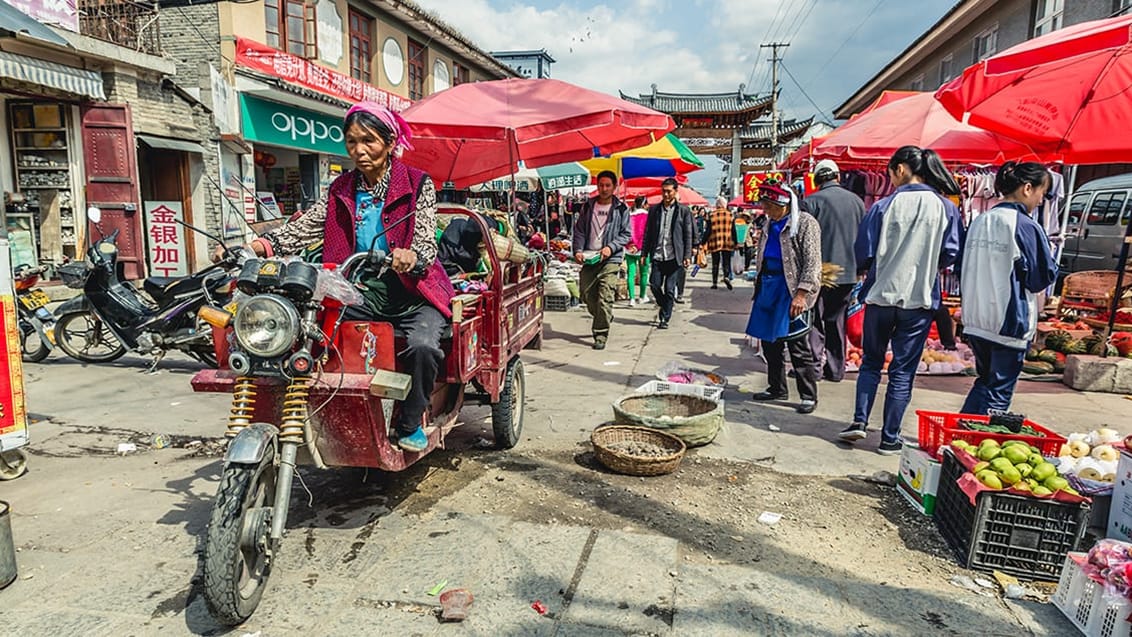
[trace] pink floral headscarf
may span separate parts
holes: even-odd
[[[395,136],[393,153],[394,157],[400,157],[405,148],[412,151],[413,147],[411,143],[412,133],[408,124],[401,115],[378,103],[370,101],[363,101],[351,107],[346,114],[346,118],[357,111],[363,111],[374,116],[388,126]]]

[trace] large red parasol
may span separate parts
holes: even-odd
[[[402,113],[412,130],[414,150],[405,153],[404,161],[427,172],[438,182],[452,182],[459,188],[515,172],[519,160],[531,168],[587,159],[647,145],[675,128],[674,121],[669,116],[615,97],[553,79],[509,79],[457,85],[421,100]]]
[[[1054,156],[1071,165],[1132,162],[1132,147],[1125,132],[1132,113],[1132,16],[1121,17],[1082,23],[1027,41],[966,69],[962,75],[939,89],[935,95],[948,111],[986,129],[1001,132],[1044,148]],[[1122,289],[1132,233],[1132,224],[1128,224],[1121,247],[1115,291]],[[1107,332],[1111,334],[1121,294],[1112,294]]]
[[[811,153],[814,159],[887,161],[898,148],[908,145],[930,148],[938,153],[944,161],[951,163],[998,163],[1012,159],[1040,159],[1024,143],[959,122],[929,93],[925,92],[895,100],[868,110],[823,138],[814,141]]]
[[[937,90],[936,97],[951,114],[981,128],[1025,141],[1034,147],[1046,149],[1069,164],[1100,164],[1132,161],[1132,147],[1124,133],[1132,116],[1132,15],[1077,24],[1025,42],[966,69],[961,76]]]

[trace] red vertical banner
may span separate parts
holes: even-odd
[[[3,346],[6,356],[0,362],[0,438],[12,436],[22,439],[26,434],[26,413],[20,340],[17,323],[17,311],[10,281],[6,281],[6,290],[0,291],[0,312],[3,316]],[[17,440],[18,444],[10,444],[0,440],[0,449],[23,446],[23,440]],[[10,272],[5,258],[3,265],[5,273]],[[7,254],[6,241],[2,250]]]
[[[771,178],[789,186],[788,175],[785,171],[758,171],[749,173],[743,174],[743,194],[744,200],[748,203],[757,203],[759,199],[758,192],[759,185]]]

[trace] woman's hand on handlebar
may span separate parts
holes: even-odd
[[[396,273],[407,274],[417,265],[418,258],[416,252],[410,249],[396,248],[392,250],[391,259],[391,267]]]
[[[256,256],[260,257],[264,256],[262,249],[257,243],[253,243],[229,249],[222,245],[216,246],[210,256],[212,263],[218,263],[226,258],[238,258],[240,251],[245,251]]]

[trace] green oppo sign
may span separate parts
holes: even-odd
[[[247,140],[312,152],[341,156],[345,154],[342,119],[320,113],[265,100],[241,93],[240,100],[243,135]]]

